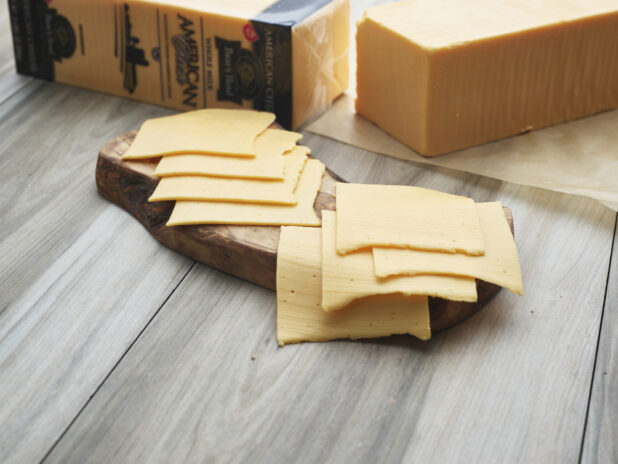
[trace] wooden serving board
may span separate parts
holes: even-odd
[[[166,227],[166,223],[174,206],[174,201],[149,203],[148,199],[159,181],[153,174],[158,161],[123,161],[121,157],[133,140],[137,132],[131,132],[113,139],[102,147],[99,153],[96,170],[96,181],[99,192],[105,197],[130,213],[140,221],[153,237],[166,246],[190,258],[230,274],[250,281],[270,289],[276,290],[276,259],[279,234],[279,226],[243,226],[211,225]],[[429,298],[432,331],[436,332],[451,327],[469,317],[479,310],[499,291],[500,287],[477,279],[478,299],[476,303],[455,302],[436,298]],[[321,217],[321,210],[335,210],[334,190],[336,182],[344,182],[341,178],[327,168],[314,208]],[[512,212],[504,207],[505,215],[513,232]]]

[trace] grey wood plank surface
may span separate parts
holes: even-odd
[[[618,463],[618,457],[618,229],[615,233],[611,268],[609,276],[599,342],[586,430],[584,438],[582,454],[582,462],[587,464],[596,463]]]
[[[616,215],[592,201],[435,168],[421,167],[382,157],[315,136],[306,136],[305,141],[327,165],[350,181],[412,184],[470,195],[478,201],[500,199],[513,210],[525,284],[524,298],[503,291],[479,315],[425,343],[404,336],[365,342],[346,341],[276,347],[275,294],[197,264],[46,459],[47,463],[140,462],[572,462],[578,459],[586,411]]]
[[[98,195],[93,181],[98,148],[110,138],[138,125],[142,119],[166,110],[49,83],[20,88],[14,96],[0,105],[0,395],[0,463],[38,462],[53,445],[190,268],[193,262],[160,246],[133,218]]]

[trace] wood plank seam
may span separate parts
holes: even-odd
[[[606,280],[605,292],[603,302],[600,318],[598,334],[594,360],[591,376],[590,384],[587,407],[583,427],[578,460],[578,464],[582,462],[586,435],[594,385],[594,381],[597,367],[603,324],[607,302],[607,298],[610,282],[611,269],[614,253],[616,250],[616,238],[618,223],[618,214],[616,214],[616,218],[614,226],[613,237]]]
[[[144,326],[139,332],[119,358],[85,402],[73,418],[60,434],[49,449],[45,454],[40,461],[40,464],[44,463],[75,422],[90,403],[126,356],[160,312],[169,300],[196,265],[196,261],[193,261],[189,268],[186,272],[174,287]]]

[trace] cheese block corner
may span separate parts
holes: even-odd
[[[357,112],[423,156],[435,156],[575,119],[618,107],[618,60],[616,54],[618,39],[618,5],[615,0],[571,0],[557,1],[519,0],[512,2],[485,0],[415,0],[370,7],[359,22],[357,32]]]

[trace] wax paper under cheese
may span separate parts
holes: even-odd
[[[289,206],[285,205],[237,203],[198,201],[177,201],[167,224],[169,226],[195,224],[226,224],[249,225],[291,225],[318,226],[322,223],[314,210],[313,205],[320,187],[325,167],[319,160],[309,158],[301,175],[295,194],[298,200],[298,204]]]
[[[322,308],[326,311],[333,311],[342,309],[356,299],[382,294],[425,295],[457,301],[473,302],[477,300],[477,296],[475,279],[469,277],[425,275],[421,276],[408,276],[379,279],[374,274],[373,262],[371,250],[354,252],[344,256],[337,253],[335,242],[338,227],[336,213],[331,211],[322,211],[322,258],[323,262],[322,287]]]
[[[469,276],[502,286],[518,294],[523,294],[523,287],[518,256],[512,233],[506,220],[502,206],[500,202],[477,204],[481,226],[485,242],[485,256],[471,256],[459,253],[455,254],[404,249],[382,248],[373,248],[373,257],[376,276],[383,278],[396,275],[441,274]]]
[[[268,203],[294,205],[298,203],[294,193],[300,174],[307,159],[306,151],[302,147],[298,147],[285,157],[285,170],[283,182],[269,180],[241,179],[199,176],[182,176],[161,178],[149,201],[182,200],[236,201],[250,203]]]
[[[474,202],[469,198],[417,187],[390,185],[374,185],[337,183],[336,188],[337,216],[337,251],[343,254],[359,249],[376,246],[397,247],[454,252],[458,251],[474,255],[484,254],[484,245],[478,215]]]
[[[203,175],[240,178],[255,178],[260,179],[283,180],[284,176],[284,153],[293,149],[297,141],[303,136],[299,133],[274,129],[267,129],[256,138],[254,145],[256,158],[242,158],[223,156],[215,156],[203,154],[193,154],[169,156],[162,157],[155,171],[155,175],[162,177],[184,175]],[[306,147],[306,153],[311,151]]]
[[[231,156],[252,157],[256,156],[254,141],[275,119],[274,114],[247,110],[206,109],[188,112],[160,118],[151,119],[144,122],[133,142],[124,155],[122,159],[138,159],[156,157],[164,155],[187,153],[207,153]]]
[[[398,295],[389,295],[376,298],[363,299],[342,311],[327,313],[321,309],[321,231],[317,228],[291,227],[282,227],[277,256],[277,337],[280,345],[304,341],[323,341],[340,338],[368,338],[407,333],[414,335],[423,340],[429,339],[431,335],[429,310],[427,297],[406,297]]]

